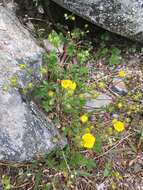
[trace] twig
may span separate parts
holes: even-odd
[[[98,156],[94,158],[94,160],[98,159],[106,155],[111,151],[120,145],[120,144],[131,136],[133,135],[131,134],[128,135],[119,141],[113,146],[108,150],[103,153],[103,154]]]
[[[62,154],[65,162],[68,170],[70,172],[68,173],[72,173],[70,167],[69,166],[66,158],[63,150],[62,149]]]

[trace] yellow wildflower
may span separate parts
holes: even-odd
[[[125,72],[124,71],[120,71],[119,74],[120,77],[123,78],[125,77]]]
[[[124,123],[120,121],[116,121],[115,123],[114,121],[113,127],[114,125],[114,129],[118,132],[122,132],[124,129]]]
[[[97,98],[99,95],[99,93],[97,92],[92,95],[93,98]]]
[[[26,69],[26,65],[25,64],[21,64],[19,65],[20,69]]]
[[[93,148],[94,145],[96,140],[94,136],[90,133],[87,133],[83,135],[82,138],[82,146],[85,148],[89,148],[89,149]]]
[[[83,114],[80,118],[80,120],[82,123],[86,123],[88,120],[88,116],[84,114],[84,116]]]
[[[126,123],[130,123],[131,121],[131,119],[130,118],[126,118],[125,121]]]
[[[75,90],[77,85],[75,84],[77,83],[73,82],[72,83],[70,87],[71,90]]]
[[[117,171],[113,173],[117,180],[118,179],[120,180],[123,179],[122,175]]]
[[[120,101],[117,106],[118,106],[119,109],[123,107],[123,105]]]
[[[71,90],[75,90],[77,85],[76,83],[71,80],[63,80],[61,81],[61,85],[64,89]]]
[[[10,80],[11,84],[11,86],[15,87],[17,84],[17,78],[16,77],[12,77]]]
[[[27,92],[27,88],[23,88],[22,91],[23,94],[26,94]]]
[[[33,84],[32,83],[28,83],[27,87],[28,89],[32,89],[33,88]]]
[[[3,91],[7,92],[8,90],[9,92],[10,86],[7,84],[3,86]]]
[[[102,80],[101,83],[100,81],[98,85],[100,89],[105,89],[105,84]]]

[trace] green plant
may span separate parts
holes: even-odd
[[[117,73],[116,67],[108,68],[105,62],[112,66],[120,64],[121,60],[121,50],[115,47],[110,50],[106,43],[110,37],[107,34],[101,37],[101,47],[96,47],[97,51],[93,54],[91,44],[84,41],[86,33],[77,28],[72,31],[68,31],[64,34],[53,31],[49,34],[48,41],[52,44],[52,48],[50,52],[45,54],[43,59],[45,64],[40,70],[43,78],[39,86],[34,86],[30,83],[21,91],[26,93],[34,87],[33,96],[38,105],[44,110],[63,136],[67,138],[69,144],[62,150],[59,148],[48,155],[40,164],[36,161],[34,166],[36,169],[29,170],[32,180],[35,179],[35,189],[44,190],[51,189],[74,189],[74,186],[78,180],[86,180],[90,182],[92,178],[98,177],[100,174],[104,177],[114,177],[122,179],[118,172],[111,171],[119,165],[113,163],[118,159],[118,162],[121,166],[120,160],[127,160],[128,152],[135,157],[142,148],[143,136],[143,111],[143,106],[141,102],[143,98],[142,89],[140,82],[139,77],[135,76],[129,77],[125,70],[118,71],[118,77],[125,81],[128,88],[129,92],[126,96],[117,97],[110,88],[110,84],[113,78]],[[85,105],[89,95],[94,99],[99,98],[100,92],[110,91],[114,97],[114,102],[109,106],[105,108],[97,109],[90,111],[85,109]],[[95,62],[94,67],[98,71],[100,65],[102,70],[105,75],[98,79],[91,80],[87,62],[91,59]],[[17,88],[18,76],[12,76],[8,84],[3,87],[6,92],[10,87]],[[27,68],[24,64],[20,64],[20,69],[27,71],[29,77],[33,72]],[[9,188],[10,178],[6,176],[4,184]],[[66,20],[74,21],[74,16],[65,15]],[[109,69],[110,73],[104,71],[104,66]],[[53,138],[53,143],[57,142],[58,138]],[[98,64],[99,60],[104,62],[102,64]],[[133,87],[132,83],[136,84],[136,88]],[[111,185],[115,190],[115,184]],[[93,190],[96,184],[93,184]],[[95,53],[95,61],[93,58]]]
[[[111,56],[109,60],[109,65],[116,65],[120,64],[121,60],[121,50],[117,48],[112,48],[111,52]]]

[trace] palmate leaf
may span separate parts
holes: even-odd
[[[112,65],[117,65],[121,62],[121,58],[120,53],[121,55],[121,50],[117,48],[113,48],[111,54],[112,52],[110,59],[109,60],[109,64]]]
[[[52,68],[53,70],[56,65],[57,67],[58,57],[56,51],[52,50],[54,51],[52,51],[48,54],[45,55],[44,59],[47,64],[48,64],[48,69],[52,70]]]
[[[86,157],[82,154],[78,152],[72,152],[70,161],[70,165],[75,168],[78,167],[83,166],[81,167],[85,167],[89,169],[92,169],[96,167],[96,162],[92,159]]]
[[[75,52],[76,54],[76,49],[75,44],[70,43],[67,48],[67,53],[70,57],[74,56]]]

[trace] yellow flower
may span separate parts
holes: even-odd
[[[32,83],[28,83],[27,87],[28,89],[32,89],[33,88],[33,84]]]
[[[3,87],[3,91],[5,91],[5,92],[9,91],[10,87],[8,84],[5,84]]]
[[[101,81],[101,83],[100,81],[98,85],[100,89],[105,89],[105,83]]]
[[[94,136],[90,133],[87,133],[83,135],[82,138],[82,146],[85,148],[89,148],[89,149],[93,148],[94,145],[96,140]]]
[[[72,83],[72,81],[70,80],[62,80],[61,82],[61,86],[66,89],[69,89],[69,87]]]
[[[75,90],[77,86],[77,84],[71,80],[62,80],[61,82],[61,86],[65,89],[71,90]]]
[[[17,78],[16,77],[12,77],[10,80],[11,84],[11,86],[15,87],[17,84]]]
[[[20,69],[26,69],[26,65],[25,64],[21,64],[19,65]]]
[[[123,107],[123,105],[120,101],[120,103],[117,104],[119,105],[117,105],[119,109]]]
[[[119,74],[120,77],[123,78],[125,77],[125,72],[124,71],[120,71]]]
[[[88,116],[84,114],[84,116],[83,114],[80,118],[80,120],[82,123],[86,123],[88,120]]]
[[[114,125],[114,129],[118,132],[122,132],[125,128],[124,127],[124,123],[120,121],[116,121],[115,123],[114,121],[113,127]]]
[[[27,88],[23,88],[22,91],[23,94],[26,94],[27,92]]]
[[[131,121],[131,119],[130,118],[126,118],[125,121],[126,123],[130,123]]]
[[[77,85],[75,84],[77,83],[73,82],[72,83],[70,87],[71,90],[75,90]]]
[[[97,98],[99,95],[99,93],[97,92],[92,95],[93,98]]]
[[[49,91],[48,94],[49,97],[53,97],[54,96],[54,92],[53,91]]]

